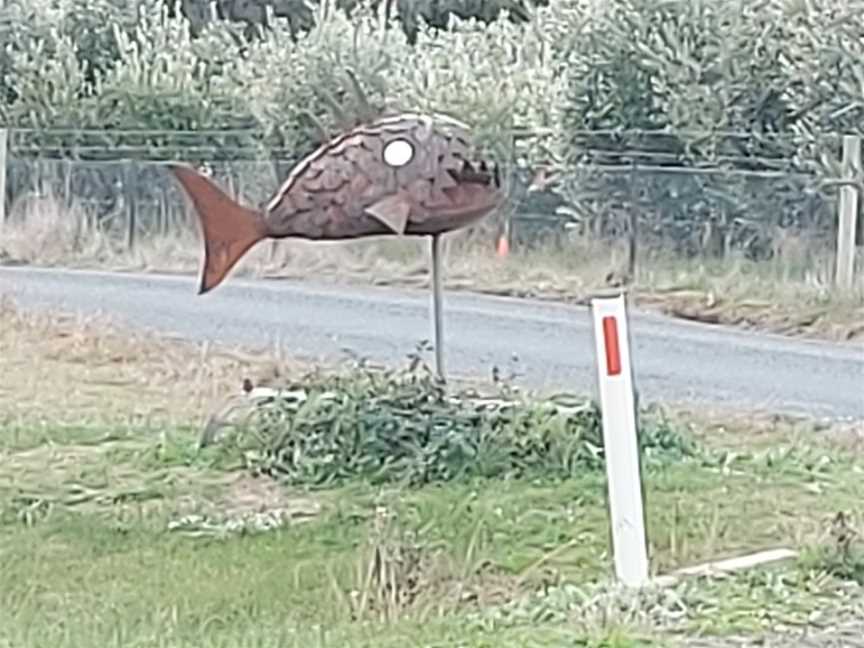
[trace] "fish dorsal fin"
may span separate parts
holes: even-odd
[[[394,194],[386,197],[366,207],[366,211],[372,216],[387,226],[395,233],[400,235],[404,234],[407,223],[410,210],[410,204],[404,197],[399,194]]]

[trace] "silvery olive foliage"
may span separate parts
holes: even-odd
[[[862,133],[864,118],[864,3],[805,0],[611,0],[584,4],[558,51],[567,81],[560,125],[553,142],[554,157],[565,171],[558,189],[568,204],[562,209],[580,230],[612,235],[635,226],[626,220],[637,213],[641,238],[654,233],[674,242],[679,252],[725,253],[736,247],[759,259],[774,254],[779,231],[794,228],[830,239],[836,193],[823,183],[839,174],[839,134]]]
[[[324,137],[367,116],[395,110],[436,109],[472,123],[481,142],[509,162],[549,166],[558,173],[554,189],[565,204],[561,212],[579,228],[612,235],[625,224],[614,215],[638,210],[645,221],[642,231],[673,237],[684,248],[754,246],[764,254],[773,229],[789,225],[827,227],[831,198],[819,183],[838,174],[839,134],[864,131],[864,0],[558,0],[505,4],[492,13],[484,3],[429,26],[425,21],[433,2],[316,2],[265,11],[266,21],[211,17],[193,24],[184,16],[204,7],[182,0],[6,0],[0,10],[0,122],[32,131],[16,137],[19,153],[111,157],[112,146],[126,156],[290,160],[309,151]],[[198,148],[180,147],[177,132],[198,132]],[[691,167],[699,173],[670,175],[669,168]],[[115,129],[96,138],[82,132]],[[223,14],[238,3],[219,2]]]
[[[274,16],[262,38],[250,42],[233,21],[211,21],[193,37],[188,20],[165,0],[7,0],[0,9],[2,121],[20,127],[199,129],[259,128],[280,133],[286,147],[298,146],[362,112],[364,94],[372,109],[436,108],[471,120],[489,138],[517,129],[552,133],[544,146],[533,151],[539,158],[566,159],[580,155],[579,131],[605,129],[664,129],[699,132],[737,131],[782,136],[785,158],[796,153],[793,142],[834,132],[860,132],[864,121],[864,21],[859,20],[864,2],[824,0],[607,0],[559,0],[535,8],[521,21],[510,20],[505,10],[496,19],[466,19],[450,16],[449,30],[420,29],[413,45],[401,30],[387,29],[381,3],[353,2],[351,15],[331,3],[311,3],[312,26],[298,34],[287,27],[287,19]],[[691,141],[702,156],[723,152],[719,143]],[[776,152],[764,141],[753,151],[734,151],[742,156]]]

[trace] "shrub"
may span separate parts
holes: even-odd
[[[581,230],[614,236],[635,226],[625,219],[638,213],[640,237],[676,241],[679,253],[705,252],[723,254],[735,246],[755,258],[770,256],[777,230],[791,227],[810,230],[827,239],[833,230],[833,199],[823,191],[822,180],[837,175],[838,131],[861,132],[864,113],[860,84],[864,29],[859,21],[844,22],[835,3],[743,0],[731,2],[611,0],[582,15],[558,48],[566,78],[560,135],[554,142],[563,177],[557,190],[566,198],[569,213]]]
[[[415,485],[471,477],[523,478],[527,477],[566,478],[582,471],[598,471],[603,465],[603,445],[599,410],[594,402],[560,398],[537,401],[506,392],[499,398],[480,398],[475,394],[448,395],[428,369],[419,364],[402,370],[375,370],[361,366],[339,374],[310,374],[288,386],[278,395],[258,404],[221,440],[228,457],[241,458],[245,466],[294,484],[325,486],[355,477],[375,482],[401,482]],[[640,445],[646,461],[653,466],[697,456],[697,448],[661,417],[648,415],[640,428]]]

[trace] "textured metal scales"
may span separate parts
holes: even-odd
[[[312,239],[342,239],[381,234],[436,235],[469,225],[498,207],[504,199],[497,165],[473,158],[468,126],[448,117],[433,115],[402,114],[377,120],[353,129],[329,141],[298,163],[266,206],[264,216],[269,238],[298,237]]]
[[[314,240],[337,240],[379,235],[431,235],[433,306],[435,313],[435,341],[438,372],[443,379],[441,234],[472,224],[505,202],[497,165],[475,159],[467,125],[442,115],[403,114],[377,119],[333,138],[297,164],[273,197],[258,210],[242,206],[201,173],[185,165],[168,165],[195,205],[203,231],[205,255],[199,290],[203,294],[221,283],[233,267],[250,248],[263,239],[293,237]]]

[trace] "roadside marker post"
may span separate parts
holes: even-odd
[[[621,294],[614,297],[597,297],[590,299],[593,318],[605,457],[615,570],[618,580],[629,587],[639,587],[649,584],[649,572],[641,474],[636,422],[636,401],[634,392],[625,297]]]
[[[5,205],[6,193],[6,177],[7,157],[9,134],[9,130],[5,128],[0,127],[0,230],[4,227],[7,217]]]

